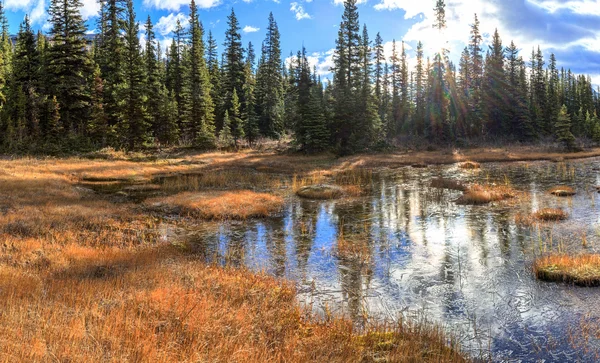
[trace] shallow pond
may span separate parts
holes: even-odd
[[[597,361],[600,350],[600,288],[585,288],[537,281],[531,271],[534,257],[547,252],[593,252],[600,249],[600,198],[594,186],[600,185],[600,158],[562,163],[541,162],[483,164],[481,170],[462,170],[455,166],[431,166],[425,169],[407,168],[383,171],[375,177],[368,195],[350,200],[312,201],[289,196],[282,217],[256,221],[213,223],[191,227],[182,235],[194,243],[207,260],[261,270],[297,283],[300,300],[320,313],[326,310],[347,314],[361,325],[367,317],[395,320],[400,316],[419,317],[440,324],[455,335],[467,352],[476,357],[498,361]],[[483,206],[462,206],[455,203],[461,192],[429,188],[432,178],[441,176],[469,182],[510,184],[527,195],[522,199]],[[544,207],[561,208],[569,213],[569,220],[538,228],[515,225],[516,213],[529,213]],[[546,191],[557,184],[576,187],[577,196],[564,198],[553,196]]]

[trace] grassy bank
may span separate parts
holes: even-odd
[[[440,329],[425,324],[407,323],[357,330],[348,319],[334,316],[317,317],[299,307],[293,286],[287,282],[241,269],[223,268],[206,264],[185,244],[174,244],[162,233],[160,215],[130,201],[115,202],[91,191],[89,187],[106,186],[126,182],[132,192],[139,189],[154,192],[162,187],[166,199],[191,214],[212,211],[206,218],[242,218],[270,214],[281,206],[279,191],[297,174],[342,185],[360,184],[369,174],[347,172],[349,165],[326,171],[332,163],[343,163],[328,156],[310,157],[274,156],[248,153],[222,154],[214,153],[159,160],[20,159],[0,162],[0,360],[9,362],[30,361],[123,361],[146,362],[197,361],[224,362],[357,362],[361,361],[454,362],[466,361],[459,350]],[[194,183],[143,184],[160,175],[191,174],[204,174]],[[272,209],[256,211],[252,202],[260,198],[272,202]],[[238,194],[244,195],[246,204],[233,202]],[[248,191],[248,185],[261,191]]]

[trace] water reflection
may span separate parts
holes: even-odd
[[[408,168],[382,174],[375,180],[370,196],[350,201],[318,202],[291,198],[282,218],[242,223],[221,224],[217,233],[199,234],[198,243],[205,258],[236,266],[245,266],[298,282],[300,300],[312,304],[318,312],[327,306],[329,310],[346,313],[360,325],[367,316],[391,319],[416,312],[446,326],[458,336],[463,346],[476,356],[491,354],[494,360],[552,361],[561,362],[593,359],[599,341],[589,335],[584,348],[575,348],[565,333],[582,317],[600,319],[600,311],[596,304],[600,291],[536,282],[531,272],[531,262],[537,254],[559,248],[566,251],[595,251],[598,247],[599,207],[592,186],[599,184],[598,159],[566,163],[535,163],[487,164],[481,172],[463,171],[453,166],[442,166],[416,170]],[[469,182],[508,182],[529,195],[522,202],[484,206],[460,206],[453,202],[461,192],[428,188],[430,180],[438,176],[456,178]],[[534,231],[514,223],[515,213],[529,213],[543,207],[564,208],[571,216],[570,221]],[[572,198],[557,198],[545,192],[557,183],[575,186],[579,194]],[[355,236],[350,240],[361,245],[359,257],[342,255],[338,241],[343,236]],[[588,239],[585,246],[580,242],[583,234]]]

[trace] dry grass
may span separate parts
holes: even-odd
[[[8,362],[92,362],[109,361],[162,362],[185,361],[220,362],[330,362],[369,361],[458,362],[466,361],[440,329],[427,325],[406,323],[364,331],[356,329],[350,320],[333,316],[317,319],[299,307],[292,284],[248,271],[208,266],[186,246],[172,245],[157,231],[159,221],[144,213],[134,204],[113,204],[76,186],[80,178],[71,174],[75,170],[83,170],[94,175],[112,175],[138,173],[149,175],[161,169],[144,165],[139,171],[109,171],[110,163],[105,161],[19,160],[0,162],[0,360]],[[256,193],[244,191],[227,197],[225,191],[206,194],[217,199],[230,199],[231,204],[240,202],[240,193],[247,199],[256,199]],[[115,167],[130,166],[127,161],[113,161]]]
[[[269,361],[312,362],[332,361],[339,362],[375,360],[429,362],[465,362],[456,349],[452,349],[439,329],[405,324],[367,332],[358,332],[348,320],[330,317],[325,320],[315,320],[306,315],[296,303],[294,289],[290,284],[242,270],[207,266],[183,251],[166,247],[134,250],[76,248],[65,249],[62,265],[34,271],[4,266],[0,267],[0,287],[3,293],[0,299],[0,351],[7,361],[126,361],[149,362],[194,361],[227,362],[265,362]]]
[[[446,189],[455,190],[459,191],[463,191],[463,192],[467,190],[467,186],[462,183],[458,181],[453,180],[444,178],[434,178],[431,182],[431,188]]]
[[[546,208],[538,211],[533,214],[533,217],[541,221],[560,221],[565,220],[569,217],[567,213],[561,209],[551,208]]]
[[[546,281],[572,283],[576,285],[589,287],[594,286],[600,286],[600,255],[590,254],[574,256],[564,255],[549,255],[536,259],[534,263],[534,271],[537,278]]]
[[[514,198],[519,194],[509,186],[503,185],[480,185],[476,184],[468,188],[460,198],[456,202],[457,204],[466,205],[481,205]]]
[[[459,168],[463,169],[472,170],[476,169],[480,169],[481,167],[480,163],[472,161],[467,161],[459,164]]]
[[[557,186],[550,189],[549,192],[550,193],[556,196],[562,197],[566,197],[575,195],[576,191],[572,187],[568,186]]]
[[[209,220],[225,220],[230,219],[243,220],[253,218],[263,218],[272,216],[279,212],[283,206],[284,202],[282,197],[265,193],[258,193],[246,190],[239,190],[237,191],[215,192],[204,192],[198,193],[186,192],[167,197],[152,198],[146,201],[146,205],[154,209],[162,210],[166,209],[171,210],[177,210],[181,214]]]
[[[520,213],[516,214],[515,219],[515,223],[521,225],[528,226],[537,225],[544,222],[555,222],[562,221],[568,219],[568,214],[561,209],[549,208],[545,208],[530,214],[524,214]]]

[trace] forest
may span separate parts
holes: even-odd
[[[499,140],[525,142],[552,139],[571,150],[579,150],[581,143],[600,142],[600,98],[589,77],[559,67],[553,54],[546,60],[541,49],[533,49],[527,60],[513,41],[507,46],[496,30],[491,46],[484,45],[477,14],[473,20],[468,45],[461,54],[458,66],[453,62],[447,49],[441,49],[431,58],[425,58],[422,42],[416,47],[416,67],[409,67],[404,42],[394,40],[391,57],[385,57],[382,34],[377,33],[372,42],[366,24],[361,25],[356,0],[346,0],[339,28],[331,79],[322,79],[310,65],[304,47],[286,62],[282,56],[279,30],[273,15],[269,15],[265,40],[257,47],[251,43],[243,44],[239,23],[233,9],[228,17],[228,28],[221,48],[210,31],[206,32],[194,0],[189,5],[189,26],[185,27],[179,22],[165,54],[157,41],[150,16],[142,28],[137,22],[132,0],[103,0],[95,36],[90,40],[86,23],[80,14],[81,0],[52,0],[48,10],[51,29],[47,34],[33,30],[26,16],[15,39],[10,33],[4,9],[0,13],[0,151],[10,153],[59,153],[98,150],[108,146],[124,150],[138,150],[153,147],[183,146],[201,150],[235,150],[267,140],[291,136],[295,149],[309,153],[329,150],[342,154],[385,149],[400,145],[407,140],[422,140],[432,143],[462,146],[472,141]],[[442,34],[446,26],[444,0],[435,2],[435,28]]]

